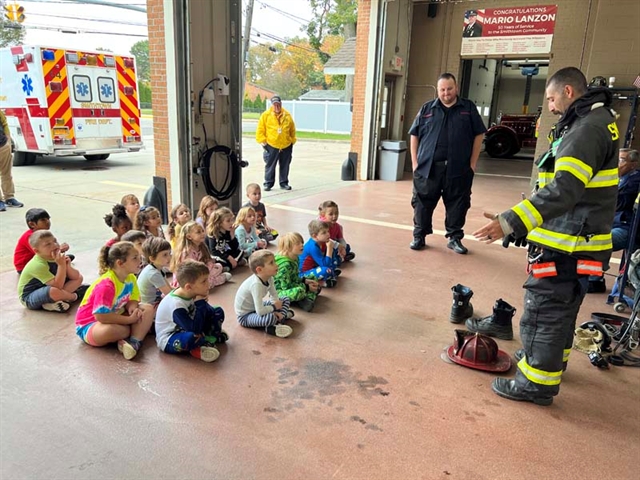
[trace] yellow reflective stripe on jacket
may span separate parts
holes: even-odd
[[[535,243],[568,253],[594,251],[604,251],[612,249],[612,240],[611,233],[590,236],[588,239],[582,236],[575,236],[556,232],[546,229],[538,227],[533,230],[527,235],[527,239]]]
[[[527,198],[521,202],[512,208],[512,209],[520,219],[523,223],[527,229],[527,231],[531,231],[539,225],[543,223],[543,219],[539,212],[531,202]]]
[[[555,172],[562,171],[566,171],[572,174],[586,186],[593,176],[593,171],[591,167],[577,158],[571,157],[561,157],[555,161]]]
[[[538,177],[538,184],[540,188],[543,188],[544,186],[552,181],[555,175],[553,172],[539,172]]]
[[[569,357],[571,353],[571,348],[567,349],[564,349],[563,352],[563,363],[568,361]]]
[[[614,186],[618,185],[619,180],[618,167],[613,169],[601,170],[596,174],[586,186],[586,188],[598,188]]]
[[[527,362],[525,356],[518,362],[517,367],[526,378],[530,381],[537,384],[551,386],[561,384],[561,379],[562,371],[554,372],[548,372],[531,367]]]

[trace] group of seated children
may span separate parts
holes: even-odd
[[[135,195],[126,195],[104,219],[116,236],[106,242],[99,255],[99,278],[89,286],[82,284],[83,277],[71,264],[72,256],[64,254],[69,245],[60,245],[50,231],[50,217],[43,209],[30,209],[25,216],[29,230],[21,236],[16,248],[15,265],[20,276],[18,291],[20,300],[26,308],[65,312],[74,301],[81,301],[76,316],[76,333],[87,345],[100,347],[114,342],[127,361],[136,356],[146,335],[155,326],[157,346],[166,353],[187,353],[206,362],[216,361],[220,354],[215,345],[227,342],[228,336],[221,327],[224,320],[223,308],[210,306],[207,301],[210,289],[231,280],[231,270],[247,264],[253,274],[237,289],[234,306],[238,322],[245,327],[264,329],[268,333],[282,338],[290,336],[293,329],[284,322],[293,317],[292,303],[309,312],[322,288],[336,286],[341,263],[356,257],[344,239],[336,202],[324,202],[319,208],[319,217],[309,223],[309,240],[305,243],[300,233],[286,233],[280,237],[277,255],[265,248],[279,234],[268,226],[259,184],[250,184],[247,188],[248,204],[242,207],[235,218],[233,212],[225,207],[219,208],[216,200],[209,196],[203,198],[195,222],[186,204],[172,208],[168,241],[162,231],[160,213],[155,207],[141,207]]]

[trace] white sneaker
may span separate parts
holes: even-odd
[[[223,272],[223,276],[224,276],[227,282],[231,280],[232,276],[232,274],[228,272]]]
[[[47,311],[62,313],[67,311],[70,308],[70,304],[66,302],[62,301],[55,301],[57,302],[50,303],[46,303],[42,305],[42,308]]]
[[[220,354],[219,350],[214,347],[208,346],[201,346],[200,349],[200,359],[205,362],[209,363],[213,362],[219,358]]]
[[[279,324],[266,327],[266,332],[271,335],[274,335],[281,338],[285,338],[289,336],[293,333],[293,329],[290,326],[282,324]]]

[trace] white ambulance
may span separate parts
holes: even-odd
[[[0,108],[4,111],[8,121],[14,150],[13,164],[17,166],[34,164],[38,154],[57,157],[70,156],[83,156],[88,160],[105,160],[113,153],[140,151],[143,147],[140,123],[140,115],[135,58],[131,56],[121,56],[106,52],[95,52],[24,45],[0,49]]]

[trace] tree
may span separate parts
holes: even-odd
[[[277,59],[282,48],[282,44],[273,44],[267,43],[265,44],[253,45],[249,48],[247,78],[248,82],[260,85],[264,85],[263,80],[268,77],[271,69],[276,62]]]
[[[146,82],[150,82],[150,72],[149,49],[149,45],[148,40],[144,40],[135,43],[131,48],[130,53],[136,58],[136,62],[138,79]]]
[[[340,35],[347,39],[355,36],[355,27],[357,20],[357,0],[309,0],[313,18],[307,26],[306,31],[309,38],[309,43],[318,53],[323,64],[330,58],[321,48],[327,35]]]
[[[25,29],[18,22],[12,22],[5,18],[4,14],[5,12],[4,7],[6,4],[6,0],[0,0],[0,10],[2,11],[0,21],[0,48],[14,45],[18,45],[22,43],[25,35]]]

